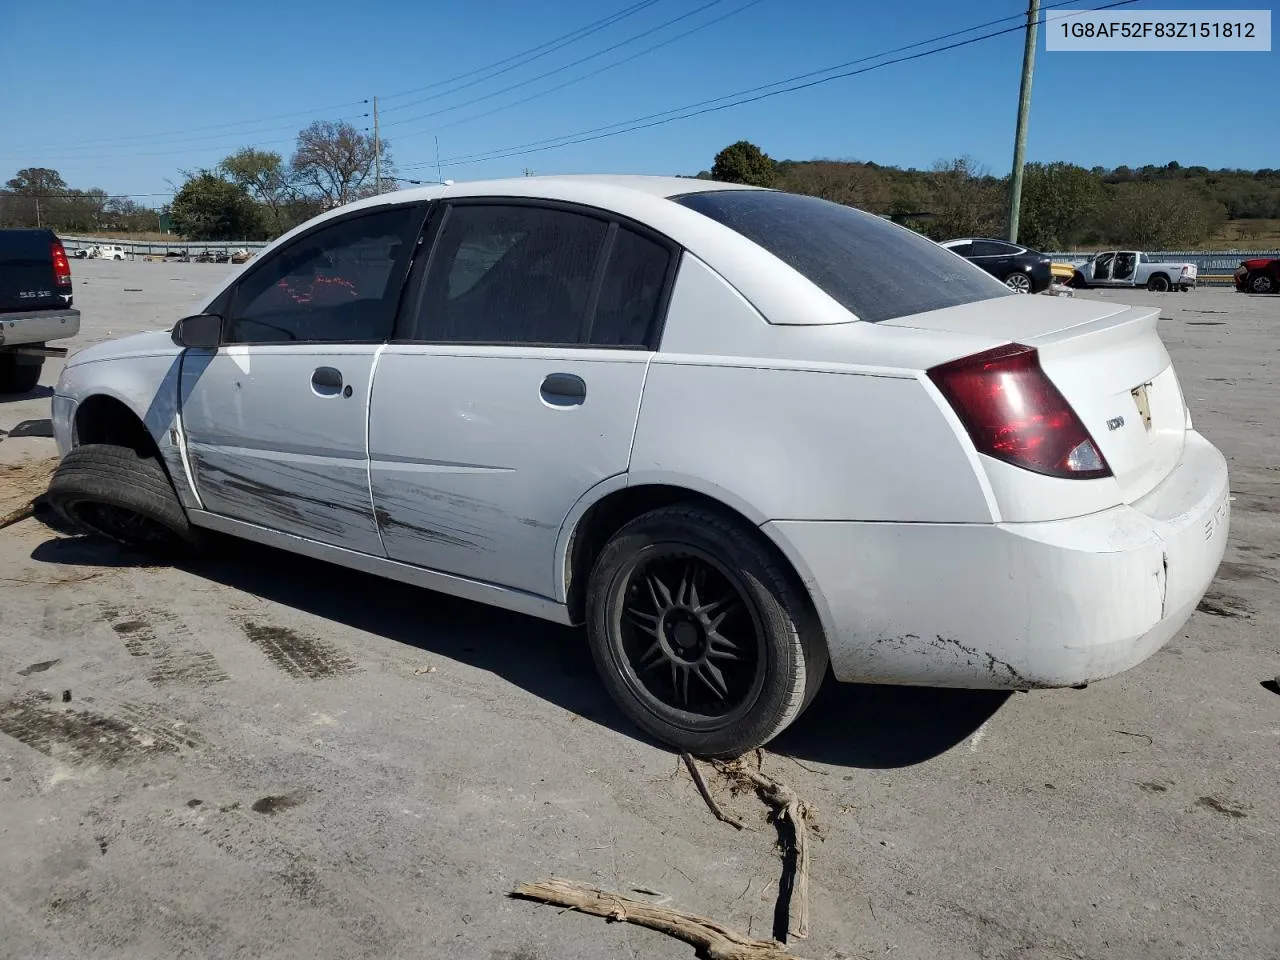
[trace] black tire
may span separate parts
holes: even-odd
[[[1151,276],[1148,281],[1147,285],[1147,289],[1154,292],[1165,292],[1169,290],[1171,285],[1168,276],[1159,273]]]
[[[730,759],[770,741],[798,717],[817,694],[829,664],[826,642],[811,605],[792,572],[754,528],[720,512],[689,505],[678,505],[649,512],[625,525],[608,541],[591,572],[587,600],[587,633],[593,659],[609,693],[633,722],[661,741],[698,756]],[[658,572],[680,568],[678,577]]]
[[[1074,289],[1086,289],[1088,285],[1083,275],[1078,271],[1076,271],[1069,282],[1069,286]]]
[[[38,385],[44,362],[44,357],[20,355],[12,353],[0,352],[0,393],[23,393],[30,392]],[[43,346],[39,344],[32,346]]]
[[[105,444],[87,444],[72,449],[62,458],[51,479],[47,499],[56,512],[75,527],[159,556],[173,559],[193,556],[203,552],[207,541],[201,531],[191,525],[163,467],[155,457],[140,454],[129,448]]]
[[[1266,294],[1275,293],[1277,288],[1276,282],[1270,275],[1263,273],[1256,273],[1249,276],[1246,281],[1246,289],[1253,293],[1260,294]]]
[[[1029,294],[1033,293],[1033,282],[1031,277],[1023,271],[1014,271],[1005,276],[1003,283],[1016,293],[1025,294]]]

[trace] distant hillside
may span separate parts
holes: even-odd
[[[1213,170],[1170,163],[1166,165],[1089,169],[1066,163],[1029,163],[1025,171],[1019,241],[1046,251],[1105,245],[1168,248],[1276,246],[1280,213],[1280,170]],[[712,170],[697,174],[702,178],[771,185],[789,191],[814,195],[899,219],[936,240],[969,235],[1002,236],[1006,233],[1008,209],[1008,177],[994,177],[965,158],[938,163],[930,170],[884,166],[869,162],[828,160],[772,160],[744,140],[721,151]]]

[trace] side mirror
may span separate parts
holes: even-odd
[[[180,319],[174,327],[171,334],[174,343],[183,347],[216,350],[220,344],[222,319],[218,314],[197,314]]]

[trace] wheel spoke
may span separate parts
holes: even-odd
[[[693,612],[706,622],[715,612],[729,606],[735,605],[738,602],[736,597],[731,596],[698,605],[693,605]]]
[[[697,676],[717,697],[723,700],[728,698],[729,691],[723,675],[718,667],[708,661],[703,661],[696,669]]]
[[[680,702],[688,706],[688,689],[689,667],[670,660],[672,688]]]
[[[627,608],[627,613],[636,627],[655,637],[658,637],[659,623],[660,621],[657,615],[645,613],[634,608]]]
[[[636,661],[637,672],[642,673],[652,669],[663,661],[664,658],[661,644],[656,640]]]
[[[707,637],[708,648],[706,657],[711,658],[734,661],[742,661],[740,648],[737,644],[717,632],[710,632]]]
[[[685,566],[675,597],[675,603],[682,606],[687,605],[691,605],[688,598],[692,587],[694,565],[691,560]]]
[[[646,580],[656,613],[673,606],[673,601],[671,592],[656,574],[650,574]]]

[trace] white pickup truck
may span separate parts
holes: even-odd
[[[1075,288],[1098,287],[1145,287],[1150,290],[1160,292],[1175,289],[1184,292],[1196,286],[1198,272],[1196,265],[1188,262],[1155,262],[1142,251],[1114,250],[1095,253],[1077,267],[1070,283]]]
[[[48,229],[0,230],[0,393],[25,393],[37,387],[45,357],[65,355],[65,349],[47,347],[48,341],[73,337],[80,331],[80,313],[72,307],[72,282],[69,262],[62,241]]]

